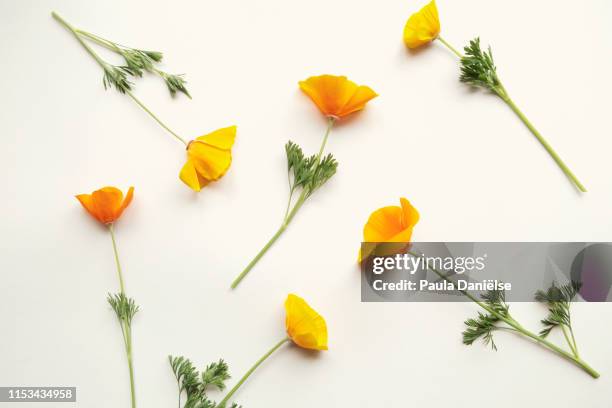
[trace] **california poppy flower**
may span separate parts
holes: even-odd
[[[282,224],[278,230],[259,252],[234,280],[231,285],[232,290],[237,286],[284,232],[302,206],[311,195],[328,181],[336,172],[338,164],[332,154],[324,155],[325,147],[333,127],[338,120],[354,112],[364,109],[367,102],[378,95],[367,86],[358,86],[344,76],[321,75],[311,77],[298,83],[300,87],[310,98],[327,118],[327,127],[318,154],[311,156],[306,156],[300,146],[290,141],[286,144],[285,149],[287,157],[287,169],[289,173],[289,196]]]
[[[180,173],[179,177],[185,184],[195,191],[199,191],[210,182],[218,180],[226,173],[230,166],[232,161],[231,149],[235,140],[236,130],[236,126],[232,126],[225,128],[219,129],[209,134],[197,138],[188,143],[187,148],[187,160]]]
[[[298,83],[303,92],[307,94],[323,114],[334,119],[339,119],[357,111],[364,109],[366,103],[378,95],[370,88],[366,86],[360,86],[349,80],[344,76],[322,75],[309,78]]]
[[[419,222],[419,213],[410,203],[406,198],[400,198],[400,206],[389,206],[378,209],[371,214],[363,230],[363,241],[374,243],[392,242],[405,243],[410,242],[414,226]],[[374,246],[368,246],[368,253],[360,254],[359,259],[367,258],[375,248]]]
[[[285,302],[287,336],[285,336],[261,357],[246,373],[216,406],[220,408],[225,408],[232,397],[239,388],[260,365],[286,343],[291,341],[298,346],[306,349],[317,350],[327,350],[327,329],[325,320],[305,302],[302,298],[293,294],[289,294]],[[231,406],[238,406],[235,403]]]
[[[122,190],[108,186],[95,191],[91,194],[82,194],[75,196],[91,216],[107,227],[111,237],[120,291],[116,294],[108,294],[107,301],[114,310],[120,324],[127,355],[130,380],[131,402],[131,407],[136,408],[136,396],[134,386],[134,375],[132,351],[132,319],[139,309],[134,300],[127,297],[114,229],[114,223],[132,201],[134,188],[130,187],[124,199]]]
[[[437,38],[440,32],[440,23],[435,0],[433,0],[419,11],[410,16],[405,26],[403,35],[404,41],[407,47],[412,49],[417,48],[430,42]]]
[[[286,318],[286,327],[289,338],[298,346],[306,349],[321,350],[327,350],[327,328],[325,320],[302,299],[298,296],[293,294],[289,294],[285,302]]]
[[[115,222],[122,214],[125,209],[132,202],[134,188],[130,187],[124,199],[122,191],[113,186],[108,186],[95,191],[91,194],[81,194],[76,197],[89,214],[101,223],[106,225]]]

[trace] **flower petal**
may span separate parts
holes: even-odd
[[[103,222],[99,217],[95,206],[93,202],[93,199],[91,194],[81,194],[76,196],[76,197],[84,208],[86,209],[89,214],[97,220],[101,222]]]
[[[195,167],[193,163],[189,158],[186,162],[180,172],[179,176],[182,181],[189,187],[198,193],[201,189]]]
[[[354,112],[364,109],[367,102],[379,95],[370,88],[366,86],[359,86],[356,91],[351,98],[343,108],[340,116],[345,116]]]
[[[106,223],[110,223],[114,221],[118,218],[118,214],[123,198],[123,193],[118,189],[114,187],[105,187],[95,191],[92,194],[93,203],[96,209],[100,222]]]
[[[420,216],[418,212],[411,204],[407,199],[402,197],[400,200],[402,211],[401,223],[404,228],[410,228],[417,224]]]
[[[222,128],[203,136],[196,138],[197,141],[203,142],[220,149],[224,149],[229,150],[233,146],[235,139],[237,126],[231,126],[230,127]]]
[[[222,149],[216,147],[206,142],[196,141],[191,142],[188,152],[189,161],[192,161],[198,174],[208,180],[213,181],[217,180],[225,174],[231,165],[232,157],[230,150]]]
[[[365,242],[386,242],[391,238],[402,232],[401,215],[402,213],[400,208],[396,206],[389,206],[378,209],[371,214],[364,228],[363,233]]]

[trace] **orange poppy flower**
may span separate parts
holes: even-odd
[[[286,318],[286,327],[289,338],[298,346],[306,349],[321,350],[328,350],[327,343],[328,339],[327,328],[324,318],[309,306],[303,298],[293,294],[289,294],[285,302]]]
[[[405,243],[410,242],[413,228],[417,223],[419,219],[419,213],[410,203],[406,198],[400,198],[400,202],[401,206],[389,206],[378,209],[371,214],[363,230],[363,238],[364,242],[382,243],[385,242],[394,242]],[[374,245],[368,246],[367,253],[360,254],[359,260],[366,258],[376,249]]]
[[[334,119],[339,119],[357,111],[364,109],[366,103],[378,95],[370,88],[366,86],[360,86],[349,80],[344,76],[320,75],[322,76],[311,77],[304,81],[300,81],[299,85],[302,91],[307,94],[323,114]]]
[[[76,197],[89,214],[101,223],[106,225],[112,223],[117,220],[125,209],[132,202],[134,188],[130,187],[124,199],[123,194],[118,188],[109,186],[95,191],[91,194],[81,194]]]
[[[188,143],[187,150],[187,162],[183,167],[179,176],[182,181],[195,191],[199,191],[211,181],[215,181],[223,177],[231,165],[232,159],[231,149],[235,140],[236,130],[236,126],[232,126],[225,128],[219,129],[209,134],[197,138]]]

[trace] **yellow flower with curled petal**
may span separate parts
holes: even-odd
[[[291,341],[300,347],[313,350],[327,350],[327,329],[325,320],[315,311],[301,298],[293,294],[289,294],[285,302],[287,336],[285,336],[260,358],[254,364],[216,406],[220,408],[226,408],[229,402],[240,387],[259,366],[285,344]]]
[[[400,206],[389,206],[380,208],[372,213],[364,227],[363,232],[363,242],[370,243],[400,243],[402,244],[410,242],[414,226],[419,222],[419,213],[411,204],[407,199],[402,197],[400,200]],[[376,249],[376,245],[368,245],[365,253],[359,253],[359,263],[363,259],[369,257]],[[401,247],[389,246],[387,250],[395,251],[402,249]]]
[[[327,328],[325,320],[300,297],[293,294],[289,294],[285,302],[286,318],[286,327],[289,338],[297,345],[305,349],[322,350],[328,350],[327,343],[328,339]]]
[[[236,132],[236,126],[233,126],[225,128],[219,129],[209,134],[197,138],[187,144],[187,160],[180,173],[179,177],[185,184],[195,191],[199,191],[210,182],[218,180],[226,173],[230,166],[232,161],[231,149],[234,143]]]
[[[407,47],[412,49],[417,48],[430,42],[437,38],[440,32],[440,25],[437,7],[436,6],[435,0],[433,0],[416,13],[410,16],[405,26],[403,35],[404,41]]]

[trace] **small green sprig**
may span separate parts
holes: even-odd
[[[163,60],[163,53],[156,51],[138,49],[124,46],[73,26],[56,13],[52,12],[52,17],[73,34],[76,39],[86,51],[97,63],[103,69],[103,84],[105,89],[114,88],[122,94],[127,95],[171,135],[187,147],[187,140],[174,131],[158,117],[141,101],[132,92],[134,83],[130,79],[142,77],[145,72],[155,74],[163,79],[172,97],[179,92],[191,98],[191,96],[186,87],[186,82],[182,75],[170,74],[159,69],[158,64]],[[124,61],[124,65],[115,65],[105,60],[92,48],[94,44],[105,48],[121,56]]]
[[[477,317],[465,321],[466,328],[463,334],[463,344],[472,345],[480,337],[486,345],[490,344],[493,350],[498,350],[493,340],[493,332],[502,329],[509,330],[533,340],[564,358],[572,362],[581,368],[594,378],[598,378],[599,374],[581,359],[578,351],[576,342],[571,325],[570,304],[580,290],[580,283],[572,282],[562,286],[558,286],[554,283],[547,291],[538,291],[535,296],[536,301],[547,304],[549,309],[549,316],[541,321],[546,327],[537,335],[526,329],[510,314],[508,305],[505,300],[505,293],[499,290],[489,291],[481,296],[482,301],[478,301],[466,292],[462,292],[482,307],[487,313],[479,312]],[[547,335],[556,327],[560,327],[563,331],[566,342],[572,352],[568,352],[546,339]]]
[[[139,306],[135,304],[134,299],[128,297],[123,293],[119,293],[115,294],[108,294],[107,299],[108,302],[116,313],[117,317],[122,325],[125,324],[129,328],[131,328],[131,324],[134,316],[139,310]]]
[[[233,290],[250,271],[261,258],[284,232],[306,200],[316,191],[324,185],[336,172],[338,163],[330,153],[323,157],[323,152],[328,138],[335,122],[335,118],[329,117],[327,129],[317,155],[305,156],[300,146],[290,140],[285,146],[289,187],[289,196],[283,220],[278,230],[246,267],[235,279],[231,285]],[[294,200],[295,194],[300,191],[299,196]]]
[[[458,292],[465,296],[485,311],[478,313],[477,317],[465,320],[466,329],[462,332],[463,343],[470,346],[477,340],[481,338],[486,345],[491,345],[492,350],[497,350],[497,346],[493,340],[493,332],[500,330],[508,330],[531,340],[571,362],[594,378],[599,378],[599,373],[579,357],[573,332],[565,337],[571,351],[569,352],[553,343],[546,338],[550,330],[536,334],[526,329],[511,315],[509,306],[506,302],[505,292],[498,290],[488,291],[478,297],[467,291],[458,289]],[[551,323],[563,322],[562,328],[566,326],[571,330],[571,320],[569,316],[570,303],[578,292],[580,285],[572,281],[567,285],[559,287],[554,284],[546,292],[538,291],[535,296],[536,300],[546,303],[549,308],[550,315],[542,321],[548,328]],[[452,277],[458,275],[454,272],[450,274],[443,272],[427,263],[427,268],[441,278],[455,286],[456,284]],[[407,251],[409,255],[419,258],[423,255],[412,251]]]
[[[492,290],[480,295],[485,304],[496,313],[489,312],[485,313],[479,312],[477,318],[472,318],[465,321],[466,329],[463,333],[463,343],[467,345],[472,345],[477,339],[482,338],[484,343],[491,346],[492,350],[498,350],[493,338],[493,331],[500,329],[498,325],[501,321],[500,316],[505,317],[509,317],[509,307],[505,301],[505,292],[497,290]]]
[[[310,197],[313,193],[328,181],[336,172],[338,163],[331,153],[320,159],[315,155],[305,157],[301,148],[290,140],[285,147],[287,158],[289,178],[290,202],[295,191],[300,188],[306,190],[306,197]]]
[[[483,88],[492,92],[501,98],[512,110],[532,133],[549,154],[566,176],[580,192],[586,192],[586,189],[543,136],[540,133],[510,97],[506,89],[499,78],[494,60],[492,51],[490,46],[484,51],[482,50],[479,38],[472,39],[464,49],[464,56],[459,52],[449,43],[438,35],[437,39],[442,43],[451,51],[460,58],[460,81],[474,87]]]
[[[561,329],[567,342],[575,356],[579,357],[577,345],[572,326],[570,307],[573,300],[579,292],[581,287],[581,283],[573,281],[569,283],[561,286],[554,284],[546,291],[539,291],[536,293],[535,300],[548,306],[549,314],[546,318],[541,321],[545,327],[540,332],[540,336],[544,337],[548,336],[553,329],[557,328]]]
[[[486,51],[482,51],[480,45],[480,39],[477,38],[470,41],[469,45],[465,47],[465,55],[461,60],[461,70],[460,81],[472,85],[472,86],[485,88],[501,96],[505,95],[505,91],[497,75],[496,69],[490,45]]]
[[[163,53],[156,51],[139,49],[125,46],[118,43],[80,29],[76,29],[76,33],[83,38],[99,45],[119,55],[123,58],[125,65],[119,66],[114,66],[125,73],[135,77],[142,77],[145,71],[159,76],[164,80],[173,98],[179,91],[190,98],[192,98],[185,86],[186,82],[182,75],[170,74],[158,68],[158,64],[162,62],[163,57]]]
[[[178,407],[181,408],[181,395],[185,394],[187,398],[183,408],[214,408],[219,406],[207,397],[207,391],[212,387],[222,391],[226,388],[225,382],[230,379],[229,370],[227,364],[221,359],[206,366],[201,373],[196,369],[190,360],[182,356],[177,357],[169,356],[168,359],[177,382],[178,392]],[[231,408],[239,408],[238,404],[233,403]]]

